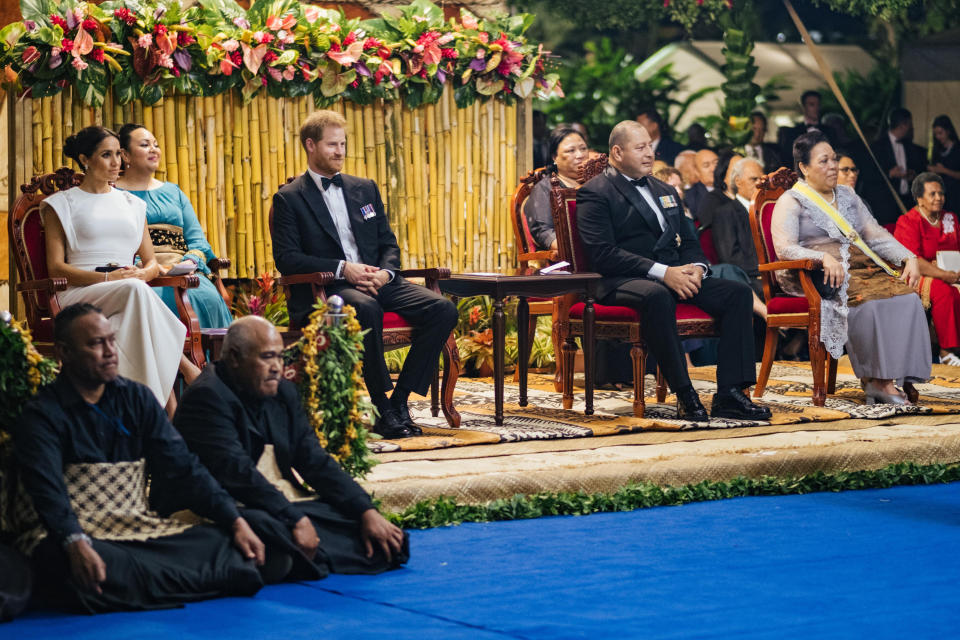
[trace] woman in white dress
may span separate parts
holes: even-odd
[[[85,172],[82,185],[50,195],[41,205],[46,233],[46,259],[50,277],[67,278],[68,290],[56,294],[61,307],[80,302],[90,303],[100,308],[116,331],[120,375],[146,385],[170,412],[175,406],[172,389],[179,367],[190,382],[200,371],[182,355],[186,328],[146,283],[158,275],[158,266],[146,225],[144,201],[111,185],[120,176],[121,152],[117,134],[103,127],[90,126],[67,138],[64,144],[64,154],[77,162]],[[97,271],[97,267],[120,266],[111,271]],[[139,266],[133,262],[138,254],[141,261]]]

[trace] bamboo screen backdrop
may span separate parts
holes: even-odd
[[[274,270],[268,215],[274,192],[287,178],[304,172],[307,162],[298,138],[299,125],[314,108],[312,99],[276,99],[261,95],[246,105],[233,93],[212,97],[171,97],[151,107],[136,103],[119,106],[108,100],[101,110],[84,107],[69,88],[54,97],[8,103],[11,138],[10,186],[70,163],[61,153],[66,136],[92,123],[117,128],[128,121],[143,124],[157,136],[163,155],[159,179],[177,183],[189,197],[216,255],[233,260],[227,277],[252,278]],[[406,268],[445,266],[456,272],[509,270],[515,266],[515,249],[508,200],[519,180],[530,168],[530,103],[510,107],[494,100],[458,110],[451,91],[445,91],[439,103],[410,110],[398,102],[362,106],[341,101],[334,108],[347,117],[348,147],[345,173],[368,177],[378,183]]]

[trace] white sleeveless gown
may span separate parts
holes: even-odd
[[[80,302],[87,302],[100,308],[115,330],[119,355],[118,370],[120,375],[141,383],[150,388],[161,405],[165,404],[174,384],[186,335],[186,328],[145,281],[131,278],[85,286],[72,286],[56,295],[61,307]],[[144,201],[126,192],[114,189],[104,194],[92,194],[75,187],[52,195],[44,200],[58,216],[66,236],[66,259],[72,266],[91,271],[112,262],[122,265],[132,265],[146,224]]]

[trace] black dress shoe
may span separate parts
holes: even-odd
[[[395,411],[391,409],[386,411],[381,415],[373,429],[374,432],[387,439],[399,439],[413,436],[413,434],[405,424],[400,419]]]
[[[691,387],[677,391],[677,419],[695,422],[708,422],[710,418],[702,404],[696,391]]]
[[[418,436],[422,435],[422,428],[414,423],[410,415],[408,405],[405,403],[399,407],[395,406],[393,408],[401,422],[405,425],[412,435]]]
[[[734,419],[765,421],[770,419],[772,414],[769,408],[754,404],[738,387],[730,387],[719,391],[713,397],[711,411],[711,416],[716,417]]]

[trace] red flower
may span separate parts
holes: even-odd
[[[373,37],[368,37],[363,44],[363,50],[375,49],[379,49],[382,43],[377,39]]]
[[[374,73],[374,79],[375,85],[379,85],[382,81],[384,74],[382,71],[378,71]]]
[[[266,77],[261,77],[261,82],[262,86],[266,86],[268,83],[268,81]]]
[[[268,51],[264,54],[263,61],[265,63],[269,63],[277,59],[278,55],[272,51]]]
[[[427,72],[426,68],[422,68],[417,75],[422,78],[427,78]]]
[[[171,70],[175,77],[180,77],[181,73],[179,69],[175,66],[171,69]]]
[[[62,88],[66,87],[69,83],[69,79],[65,77],[60,79],[55,83],[58,87]]]
[[[339,52],[341,51],[341,47],[339,43],[335,42],[331,42],[330,49],[330,50],[335,52]]]
[[[82,25],[83,29],[88,30],[86,31],[91,31],[95,30],[98,26],[98,22],[91,18],[87,18],[83,20]]]
[[[452,48],[441,48],[441,55],[443,59],[456,59],[458,56],[456,49]]]
[[[185,47],[197,41],[192,36],[185,32],[178,32],[177,37],[177,42],[179,47]]]
[[[343,40],[342,46],[347,47],[356,42],[357,38],[355,33],[352,30]]]
[[[135,15],[129,10],[125,8],[120,8],[115,10],[114,10],[113,14],[115,18],[122,21],[128,25],[133,25],[137,19]]]
[[[385,46],[381,46],[376,54],[385,61],[390,55],[391,51],[389,48]]]
[[[66,33],[68,26],[66,20],[62,16],[56,15],[51,15],[50,18],[51,23],[55,25],[59,25]]]
[[[61,40],[61,48],[63,52],[68,53],[72,51],[74,44],[73,40],[65,38]]]
[[[351,82],[349,86],[352,88],[356,88],[359,86],[359,82],[356,80],[355,80]]]
[[[104,50],[96,46],[90,54],[90,57],[94,60],[103,64],[104,60]]]
[[[162,24],[157,24],[154,28],[154,33],[161,36],[166,35],[168,30],[166,26]]]
[[[238,68],[242,66],[243,62],[242,54],[238,49],[229,54],[231,62]]]

